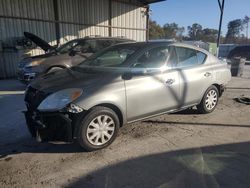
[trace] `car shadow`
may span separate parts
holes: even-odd
[[[250,142],[243,142],[241,143],[202,147],[181,150],[149,155],[131,159],[107,166],[79,178],[74,178],[68,185],[64,186],[69,188],[80,187],[87,187],[98,188],[107,187],[111,188],[130,187],[141,187],[145,188],[158,187],[185,188],[193,187],[206,188],[216,188],[220,187],[231,188],[246,188],[250,186]]]
[[[46,142],[42,143],[38,142],[33,138],[32,138],[28,135],[25,136],[19,139],[15,140],[15,142],[10,143],[0,144],[0,159],[3,158],[7,157],[8,155],[24,153],[84,153],[86,152],[82,147],[81,149],[80,145],[75,142],[71,143],[59,142]],[[143,121],[144,124],[148,124],[157,126],[161,125],[174,126],[178,125],[179,126],[193,125],[196,126],[205,126],[226,127],[250,128],[250,124],[230,124],[216,123],[192,122],[176,121],[172,121],[158,120],[150,119],[148,120]]]
[[[172,126],[177,125],[183,125],[183,126],[187,125],[204,126],[208,126],[225,127],[237,127],[246,128],[250,128],[250,124],[231,124],[215,123],[193,122],[176,121],[170,121],[154,120],[147,120],[143,121],[144,123],[155,124],[163,124],[174,125]]]
[[[9,80],[0,80],[0,91],[23,91],[25,90],[27,86],[23,84],[16,80],[11,80],[11,79]]]
[[[38,142],[33,138],[29,136],[27,136],[12,143],[0,144],[0,159],[6,158],[7,156],[15,154],[28,153],[72,153],[87,152],[82,148],[76,143],[55,142],[46,142],[42,143]]]
[[[191,108],[187,108],[189,109],[182,110],[174,113],[170,113],[172,114],[187,115],[196,115],[194,114],[199,115],[200,113],[197,109]]]

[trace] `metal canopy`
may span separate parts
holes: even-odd
[[[140,2],[146,5],[159,2],[163,1],[167,1],[165,0],[137,0]]]

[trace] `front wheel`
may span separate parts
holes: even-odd
[[[112,143],[115,139],[117,135],[119,127],[120,127],[119,122],[118,116],[116,114],[112,109],[99,106],[101,107],[94,107],[80,122],[78,136],[78,141],[81,146],[88,151],[91,151],[105,148],[106,147]]]
[[[219,95],[218,89],[214,86],[212,86],[208,88],[203,97],[201,102],[197,107],[197,108],[199,112],[204,114],[213,112],[218,103]]]

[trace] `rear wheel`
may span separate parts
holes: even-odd
[[[209,87],[205,93],[201,102],[197,107],[197,108],[199,112],[204,114],[213,112],[218,103],[219,95],[218,89],[214,86],[210,86],[212,87]]]
[[[106,147],[112,143],[116,137],[118,132],[119,126],[119,121],[118,117],[115,112],[111,109],[104,107],[95,107],[80,121],[78,137],[78,141],[81,146],[88,151],[91,151],[101,149]]]

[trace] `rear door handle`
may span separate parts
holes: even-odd
[[[203,75],[206,77],[210,77],[211,75],[211,73],[209,72],[207,72]]]
[[[168,85],[172,85],[175,81],[174,79],[168,79],[165,83]]]

